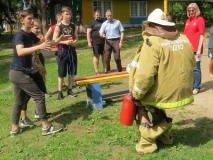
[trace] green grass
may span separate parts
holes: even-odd
[[[172,133],[175,140],[173,145],[169,146],[159,145],[159,153],[147,154],[142,158],[138,156],[135,150],[135,145],[138,139],[138,132],[135,124],[130,127],[126,127],[119,124],[119,119],[122,101],[122,97],[105,101],[107,105],[101,110],[93,110],[86,106],[86,93],[84,85],[75,91],[80,95],[75,99],[67,97],[61,101],[57,101],[57,67],[54,57],[45,58],[47,73],[47,90],[54,95],[50,98],[46,99],[46,103],[48,112],[53,112],[53,116],[49,121],[63,124],[65,128],[63,132],[47,136],[41,136],[41,127],[39,122],[34,119],[35,102],[30,100],[27,113],[29,118],[35,121],[36,127],[30,129],[26,128],[24,132],[15,138],[10,138],[9,133],[11,125],[11,110],[14,102],[13,91],[11,87],[11,83],[8,79],[9,65],[11,60],[12,50],[0,50],[0,65],[1,69],[0,78],[0,120],[1,124],[0,143],[0,160],[7,160],[19,159],[28,160],[40,159],[63,160],[137,160],[141,159],[146,160],[198,160],[202,159],[207,160],[213,159],[213,136],[212,131],[213,125],[213,120],[206,118],[198,118],[194,120],[190,120],[190,116],[194,117],[196,113],[192,112],[187,113],[183,111],[179,114],[181,120],[173,124]],[[78,54],[78,77],[94,75],[92,60],[93,55],[92,50],[87,48],[86,37],[82,35],[79,39],[77,50]],[[127,62],[133,57],[137,48],[142,42],[141,36],[138,35],[141,31],[139,27],[135,29],[126,29],[125,36],[137,35],[132,38],[125,38],[122,50],[122,57],[123,65],[125,68]],[[103,83],[103,92],[113,91],[117,87],[128,89],[127,81],[121,81],[116,81]],[[112,61],[112,67],[115,69],[114,61]],[[5,42],[9,47],[9,42]]]

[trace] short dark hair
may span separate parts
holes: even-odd
[[[19,19],[24,18],[29,15],[31,14],[35,15],[34,14],[32,10],[23,10],[19,11],[19,15],[18,13],[19,16],[18,17]]]
[[[96,13],[100,13],[101,15],[100,9],[99,11],[98,9],[94,11],[94,15]]]

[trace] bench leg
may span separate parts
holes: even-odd
[[[103,109],[103,104],[101,92],[101,87],[100,83],[95,83],[91,84],[87,84],[86,86],[87,98],[87,105],[88,105],[94,109],[99,109],[97,110]]]

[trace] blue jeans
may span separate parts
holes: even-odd
[[[196,64],[195,68],[194,66],[194,70],[193,73],[194,71],[194,76],[193,89],[195,89],[200,90],[201,78],[201,72],[200,65],[200,61],[197,61]]]

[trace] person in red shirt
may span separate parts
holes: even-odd
[[[45,40],[50,40],[50,37],[53,36],[54,31],[56,26],[61,23],[62,19],[62,14],[61,13],[57,13],[55,17],[56,17],[56,24],[53,25],[49,27],[48,31],[47,32],[44,37]],[[57,65],[58,63],[58,45],[55,45],[54,48],[51,49],[51,51],[55,52],[56,59]],[[63,85],[63,89],[66,89],[67,87],[65,83]]]
[[[199,93],[198,92],[200,91],[201,77],[201,73],[200,64],[202,56],[203,50],[203,45],[205,29],[205,22],[204,18],[200,16],[200,10],[197,4],[196,3],[192,3],[188,5],[187,10],[187,14],[188,18],[186,21],[184,29],[184,33],[187,37],[191,43],[193,47],[196,60],[196,65],[194,69],[194,74],[193,93],[194,95]]]
[[[50,36],[52,36],[54,32],[56,25],[60,24],[60,23],[62,20],[62,14],[61,13],[57,13],[56,15],[56,19],[57,23],[49,27],[49,28],[46,34],[45,35],[44,39],[46,40],[50,40]],[[52,51],[55,51],[56,59],[56,60],[58,64],[57,55],[58,45],[55,45],[53,50],[52,48]]]

